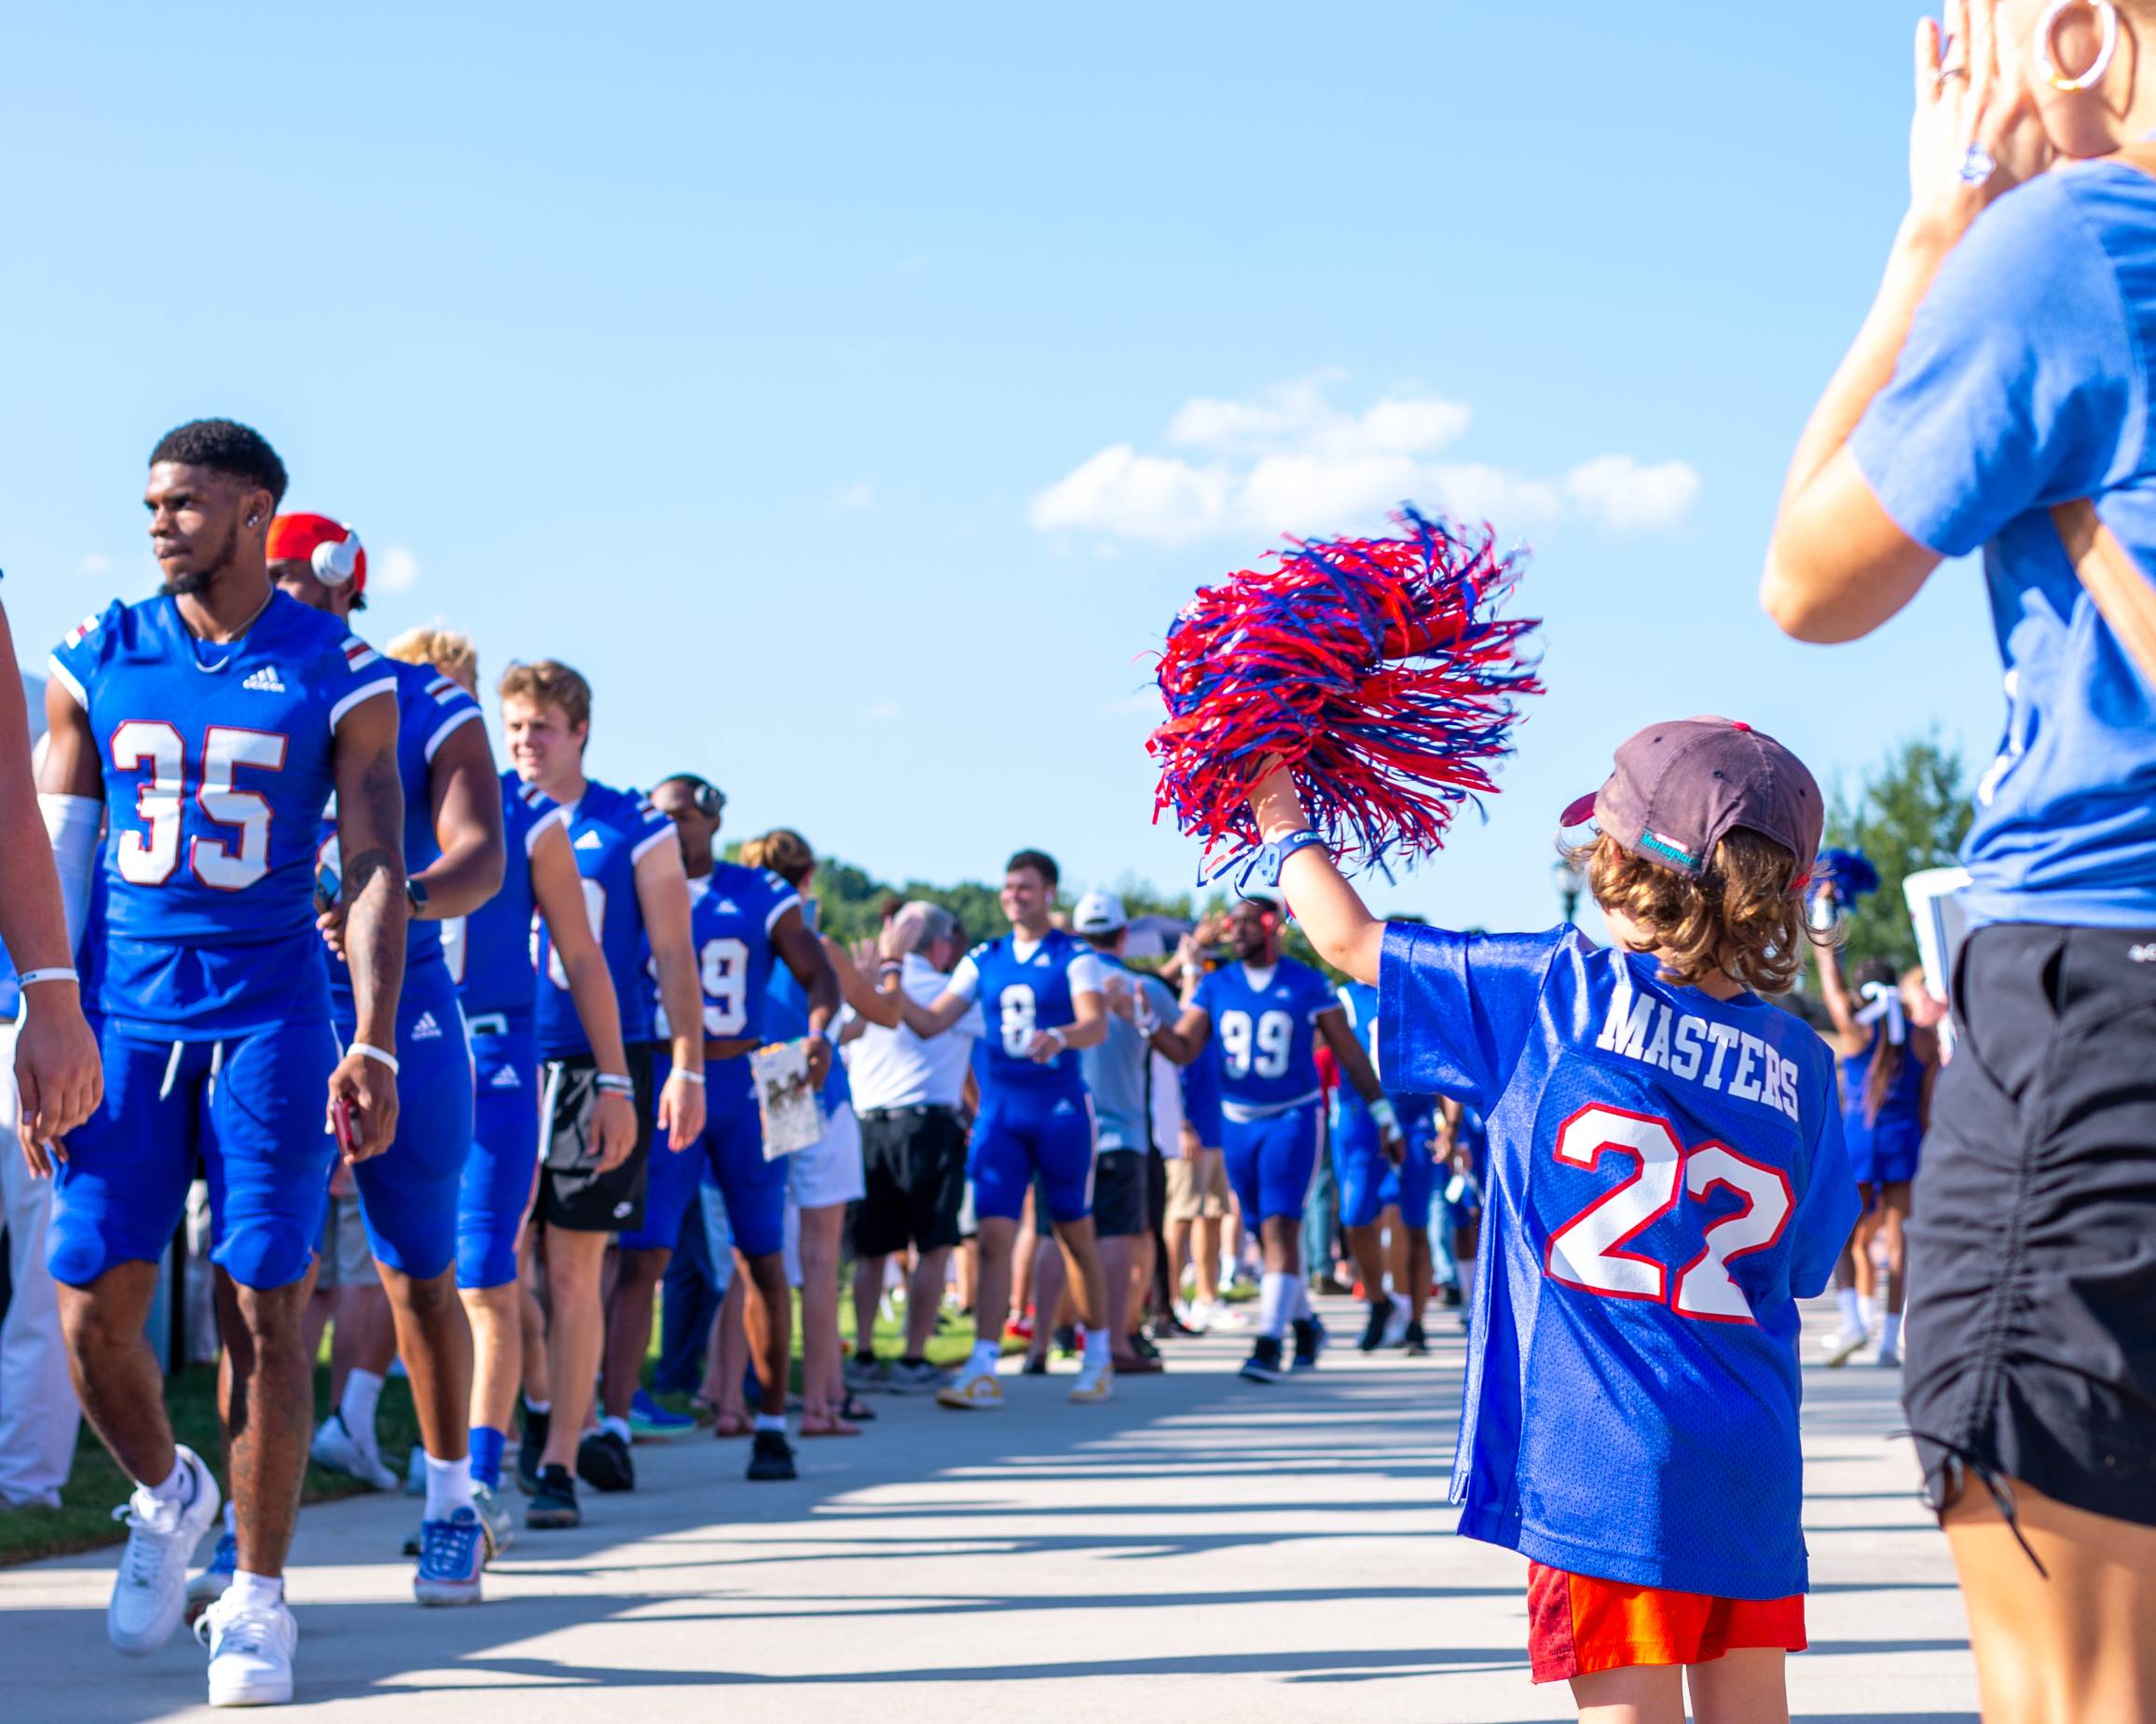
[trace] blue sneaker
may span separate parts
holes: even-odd
[[[478,1514],[472,1507],[460,1507],[447,1520],[429,1520],[422,1523],[420,1557],[414,1582],[415,1596],[422,1606],[458,1606],[480,1603],[485,1553],[484,1526]]]
[[[1292,1325],[1295,1341],[1291,1370],[1299,1372],[1316,1369],[1321,1352],[1329,1343],[1329,1334],[1322,1321],[1313,1316],[1295,1319]]]
[[[641,1388],[634,1393],[628,1416],[628,1421],[633,1433],[640,1437],[668,1438],[695,1430],[695,1419],[691,1416],[674,1413],[660,1405]]]
[[[221,1597],[231,1583],[237,1566],[237,1546],[235,1535],[222,1531],[208,1567],[189,1581],[186,1594],[185,1620],[191,1625],[203,1610]]]

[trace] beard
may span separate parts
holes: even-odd
[[[234,562],[237,546],[238,527],[236,521],[228,529],[225,540],[215,555],[193,571],[165,578],[165,592],[173,596],[197,595],[207,591]]]

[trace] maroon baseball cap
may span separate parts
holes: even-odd
[[[1598,792],[1571,803],[1560,819],[1568,828],[1592,821],[1630,853],[1696,880],[1721,840],[1733,828],[1745,828],[1785,846],[1797,858],[1790,891],[1800,895],[1808,885],[1823,828],[1823,799],[1810,771],[1787,747],[1746,724],[1716,716],[1650,725],[1617,747],[1613,773]]]

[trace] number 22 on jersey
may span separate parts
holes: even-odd
[[[1566,1166],[1593,1171],[1607,1153],[1633,1162],[1630,1175],[1553,1232],[1545,1254],[1545,1275],[1563,1285],[1601,1296],[1668,1304],[1680,1315],[1709,1321],[1755,1322],[1750,1303],[1727,1268],[1735,1259],[1767,1249],[1778,1240],[1795,1205],[1787,1175],[1710,1140],[1685,1150],[1668,1120],[1603,1105],[1589,1105],[1572,1115],[1559,1129],[1554,1157]],[[1671,1274],[1662,1263],[1624,1248],[1678,1205],[1680,1193],[1704,1203],[1717,1188],[1734,1194],[1743,1206],[1705,1226],[1701,1252]]]

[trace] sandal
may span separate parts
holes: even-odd
[[[876,1410],[850,1391],[844,1397],[837,1409],[837,1415],[841,1419],[864,1424],[874,1421],[878,1416]]]
[[[803,1439],[862,1435],[861,1428],[837,1412],[806,1412],[802,1416],[798,1434]]]
[[[716,1415],[712,1428],[713,1436],[719,1439],[742,1438],[752,1434],[752,1422],[745,1415],[722,1411]]]

